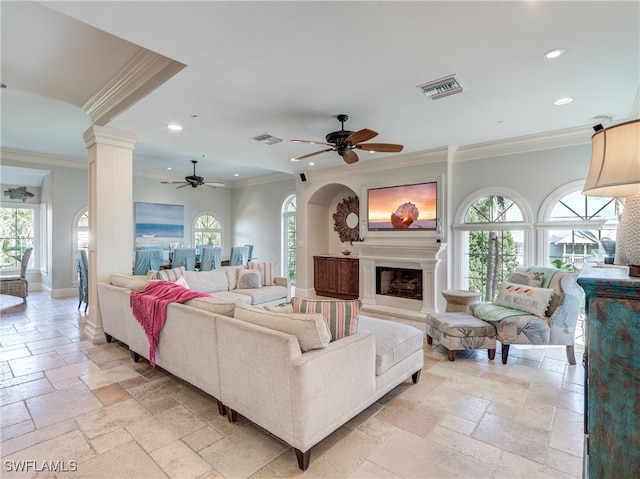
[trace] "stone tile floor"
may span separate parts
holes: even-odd
[[[313,478],[574,478],[581,477],[583,440],[583,367],[567,365],[563,347],[510,348],[509,364],[488,360],[486,351],[459,352],[455,362],[448,362],[444,347],[424,345],[425,365],[418,385],[407,381],[312,448],[310,468],[304,473],[298,469],[293,449],[241,417],[234,425],[221,416],[212,397],[143,361],[134,364],[126,347],[119,343],[95,345],[82,338],[86,316],[77,310],[76,298],[52,299],[43,292],[32,292],[25,307],[19,298],[0,296],[0,363],[1,477],[162,478],[276,478],[302,476]],[[578,341],[575,357],[581,358],[583,347]]]

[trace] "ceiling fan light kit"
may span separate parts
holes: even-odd
[[[177,182],[179,181],[161,181],[162,184],[178,184],[177,188],[182,188],[190,185],[194,189],[200,186],[207,186],[211,188],[222,187],[226,185],[224,183],[211,181],[206,181],[203,177],[196,175],[196,168],[197,160],[190,160],[193,164],[193,175],[187,176],[185,177],[185,181]]]
[[[335,131],[325,135],[326,142],[322,142],[311,140],[290,140],[293,142],[299,143],[322,144],[331,147],[292,159],[292,161],[298,161],[330,151],[336,151],[348,165],[359,161],[358,156],[354,150],[359,149],[367,151],[371,153],[380,152],[399,152],[403,150],[403,145],[384,143],[363,143],[373,138],[379,134],[376,131],[366,128],[355,132],[344,129],[344,124],[348,119],[347,114],[341,114],[336,117],[341,123],[341,130]]]

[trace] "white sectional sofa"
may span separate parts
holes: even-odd
[[[155,359],[157,365],[215,397],[221,413],[226,412],[230,421],[234,421],[238,413],[270,432],[295,449],[299,466],[303,471],[309,466],[310,448],[411,376],[416,383],[423,365],[423,333],[416,328],[390,321],[359,316],[356,331],[344,338],[333,340],[330,328],[322,314],[291,313],[291,306],[263,309],[239,301],[231,302],[212,297],[192,299],[183,304],[168,305],[166,322],[160,333]],[[101,315],[105,332],[128,344],[135,360],[149,356],[149,343],[142,328],[131,312],[129,300],[132,290],[144,288],[145,279],[114,275],[109,283],[98,284]]]

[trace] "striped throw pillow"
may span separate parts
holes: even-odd
[[[321,313],[325,319],[329,328],[332,337],[331,342],[353,334],[357,331],[357,327],[359,314],[359,300],[310,300],[293,297],[291,301],[294,313]]]
[[[262,286],[270,286],[275,285],[274,279],[275,277],[275,262],[248,262],[245,266],[249,269],[254,269],[260,271],[261,281]]]
[[[184,266],[179,267],[171,269],[166,269],[157,271],[157,275],[155,279],[175,282],[175,281],[181,277],[183,277],[186,270]],[[147,276],[149,280],[149,275],[150,271]]]

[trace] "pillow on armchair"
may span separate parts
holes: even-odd
[[[493,304],[531,313],[541,318],[545,318],[545,314],[554,290],[549,288],[537,288],[515,283],[511,283],[507,281],[503,281],[500,292]]]

